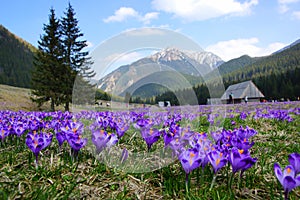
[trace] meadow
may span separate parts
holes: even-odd
[[[154,111],[148,108],[141,108],[133,110],[82,111],[77,113],[61,112],[38,112],[1,110],[0,116],[0,199],[285,199],[300,199],[300,193],[300,156],[300,102],[282,102],[278,103],[261,103],[206,106],[184,106],[167,108],[160,111]]]

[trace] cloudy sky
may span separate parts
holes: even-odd
[[[226,61],[230,59],[238,57],[245,54],[252,56],[262,56],[267,55],[291,43],[300,38],[300,0],[114,0],[110,1],[98,0],[88,0],[84,1],[74,0],[70,0],[73,7],[79,20],[79,26],[84,34],[84,39],[88,41],[89,47],[89,51],[93,51],[104,41],[125,31],[144,27],[161,28],[177,32],[186,36],[197,43],[203,49],[214,53]],[[32,0],[28,1],[16,0],[2,1],[0,9],[0,23],[17,35],[36,46],[40,36],[43,32],[43,24],[48,23],[48,18],[50,7],[54,8],[58,17],[62,17],[69,1],[59,0]],[[129,58],[133,60],[135,56],[140,56],[135,52]]]

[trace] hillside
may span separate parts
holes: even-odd
[[[222,75],[228,74],[241,68],[245,67],[245,66],[253,64],[258,61],[264,58],[262,57],[256,57],[254,58],[247,55],[242,55],[244,56],[230,60],[229,61],[224,63],[218,67],[219,73]]]
[[[29,111],[38,109],[34,103],[30,100],[30,91],[29,89],[16,87],[5,85],[0,85],[0,110],[11,110],[15,111],[22,110]]]
[[[247,80],[256,78],[262,76],[266,76],[272,74],[279,74],[287,72],[289,70],[293,70],[300,67],[300,45],[299,43],[295,45],[278,53],[269,56],[263,57],[252,63],[239,68],[236,70],[226,74],[222,77],[225,82],[234,82]]]
[[[4,27],[0,24],[0,84],[6,84],[8,85],[29,88],[30,86],[30,72],[32,68],[34,55],[36,48],[31,45],[25,41],[15,35],[9,31]]]

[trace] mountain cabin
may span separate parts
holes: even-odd
[[[230,85],[224,93],[221,98],[221,102],[224,104],[236,103],[249,102],[260,102],[261,99],[265,97],[262,93],[251,80],[249,81],[247,81],[232,85]]]

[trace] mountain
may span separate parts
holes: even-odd
[[[163,83],[167,79],[178,79],[183,81],[186,86],[194,84],[195,79],[200,79],[200,77],[210,72],[224,62],[221,58],[209,52],[201,52],[185,51],[174,48],[168,48],[154,54],[136,61],[129,65],[124,65],[102,78],[99,82],[98,87],[106,92],[113,93],[116,95],[123,95],[127,92],[127,89],[131,87],[130,92],[135,92],[132,88],[139,89],[134,84],[138,83],[139,87],[143,86],[145,84],[151,84],[151,80],[155,84]],[[187,76],[190,82],[186,82]],[[181,79],[186,76],[185,80]],[[144,82],[141,80],[145,79]]]
[[[241,57],[230,60],[227,62],[225,62],[218,67],[219,73],[222,75],[227,74],[244,67],[248,65],[250,65],[254,63],[263,58],[264,57],[254,57],[254,58],[247,55],[246,55],[241,56]]]
[[[6,29],[4,26],[0,25],[0,84],[4,84],[14,86],[29,88],[30,86],[30,72],[32,68],[33,64],[34,53],[37,49],[35,47],[18,37]]]
[[[223,80],[226,82],[238,82],[246,80],[254,79],[255,78],[269,75],[273,73],[278,74],[284,73],[289,70],[293,70],[300,67],[300,43],[292,46],[278,53],[263,57],[255,58],[258,59],[254,62],[241,67],[229,73],[223,75]]]
[[[288,49],[300,43],[300,39],[297,40],[289,45],[273,53],[274,54],[276,54]]]
[[[295,43],[291,46],[275,54],[270,54],[272,55],[256,58],[252,58],[248,56],[243,56],[239,58],[231,60],[219,66],[220,74],[217,69],[213,71],[205,77],[206,82],[202,82],[194,86],[192,90],[195,92],[199,104],[206,104],[208,98],[219,98],[224,94],[224,89],[233,84],[245,81],[252,80],[264,95],[267,100],[276,100],[280,101],[285,100],[299,100],[300,94],[300,43]],[[169,100],[173,104],[178,105],[177,96],[186,96],[187,97],[186,93],[189,89],[176,91],[177,97],[174,95],[174,91],[168,91],[155,97],[156,101],[163,100]]]

